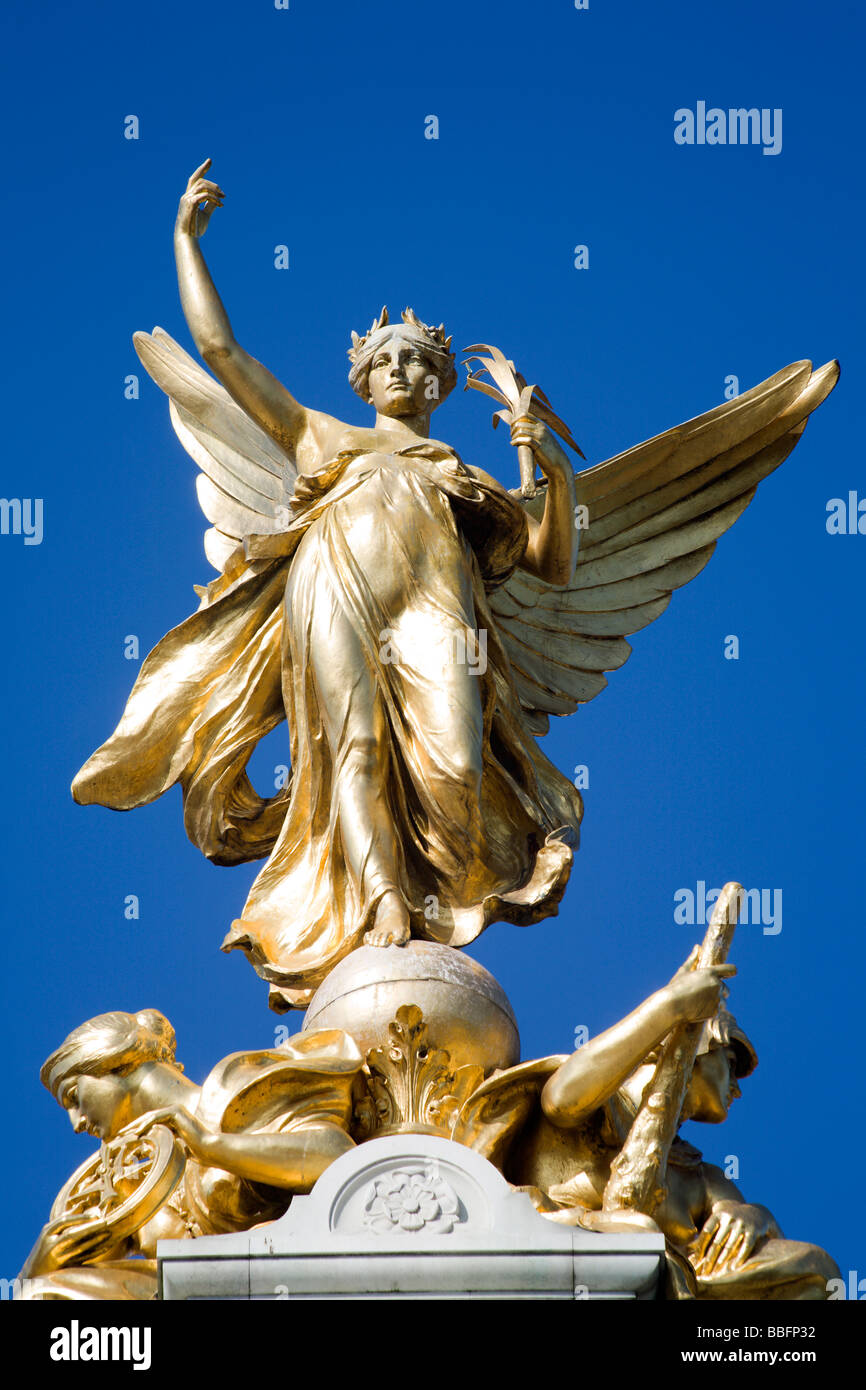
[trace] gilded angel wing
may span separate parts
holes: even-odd
[[[132,337],[138,356],[151,377],[170,398],[170,416],[179,441],[201,470],[196,480],[197,495],[203,513],[212,526],[204,534],[204,551],[211,565],[221,573],[230,555],[246,535],[284,531],[288,521],[287,508],[297,474],[293,462],[277,445],[233,400],[227,391],[163,330],[156,326],[151,334],[139,332]]]
[[[673,591],[695,577],[708,562],[718,538],[729,529],[749,504],[760,481],[782,463],[795,446],[812,411],[829,395],[839,377],[838,363],[832,361],[814,372],[810,362],[796,362],[741,396],[575,476],[578,501],[588,510],[588,528],[581,531],[581,545],[575,576],[568,588],[556,589],[519,569],[489,600],[514,671],[518,692],[537,732],[547,729],[547,714],[568,715],[607,685],[604,673],[622,666],[632,650],[625,637],[654,621],[667,607]],[[524,506],[540,516],[544,493]]]

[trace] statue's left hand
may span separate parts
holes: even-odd
[[[558,442],[554,434],[545,423],[529,415],[517,416],[511,426],[511,443],[516,447],[524,445],[532,449],[536,461],[543,474],[547,477],[560,474],[565,469],[571,471],[568,458]]]
[[[695,1272],[703,1278],[741,1268],[754,1251],[759,1241],[770,1234],[773,1223],[769,1213],[763,1207],[732,1201],[717,1202],[698,1236],[690,1257]]]
[[[164,1125],[171,1129],[193,1154],[199,1152],[208,1136],[208,1132],[198,1119],[181,1106],[170,1106],[148,1112],[126,1126],[122,1132],[122,1138],[133,1138],[144,1134],[155,1125]]]

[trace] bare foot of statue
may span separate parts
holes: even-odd
[[[364,934],[364,944],[375,946],[404,945],[410,940],[410,923],[408,911],[401,897],[395,892],[388,892],[380,900],[377,907],[374,926]]]

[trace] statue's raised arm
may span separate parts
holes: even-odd
[[[293,459],[308,425],[308,413],[270,371],[247,353],[235,340],[230,321],[205,262],[200,243],[213,211],[222,206],[225,195],[220,185],[205,177],[212,162],[207,158],[192,174],[180,199],[174,235],[174,246],[181,303],[186,321],[198,352],[239,406]]]

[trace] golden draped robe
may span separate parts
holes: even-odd
[[[447,445],[423,442],[387,454],[347,451],[297,480],[289,529],[275,536],[249,537],[204,595],[201,609],[162,640],[144,663],[116,733],[90,759],[72,785],[76,800],[125,810],[151,801],[177,781],[183,789],[185,824],[190,837],[214,862],[228,864],[269,856],[222,948],[242,948],[271,987],[272,1007],[303,1007],[332,967],[361,941],[383,893],[396,888],[409,910],[413,935],[458,947],[469,943],[494,919],[529,924],[555,912],[567,881],[582,810],[577,790],[538,750],[485,594],[506,580],[525,552],[528,526],[521,505],[497,484],[473,473]],[[366,720],[384,748],[381,795],[396,846],[396,883],[383,872],[377,827],[345,818]],[[291,739],[291,780],[275,797],[256,795],[244,771],[252,748],[285,716]],[[361,848],[352,862],[343,843],[349,834]]]

